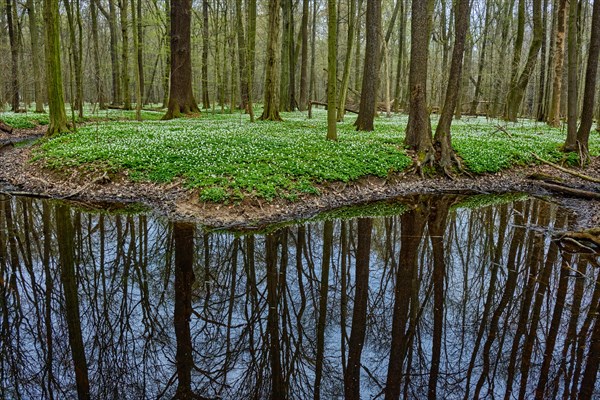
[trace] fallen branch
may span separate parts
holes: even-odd
[[[309,107],[314,104],[315,105],[319,105],[324,107],[328,107],[328,104],[324,102],[314,101],[310,101],[309,103]],[[358,110],[350,109],[352,108],[345,107],[345,111],[357,114],[359,113]]]
[[[593,192],[585,190],[573,188],[568,186],[564,186],[541,181],[536,184],[548,190],[576,197],[584,198],[589,199],[600,200],[600,193],[596,192]]]
[[[510,138],[512,138],[512,136],[504,127],[500,125],[496,125],[496,130],[492,133],[494,134],[498,132],[500,132],[504,133]]]
[[[540,157],[535,153],[531,154],[539,161],[563,172],[567,173],[585,180],[590,181],[596,183],[600,183],[600,179],[594,178],[590,176],[582,174],[567,168],[565,168],[557,164],[551,162]]]
[[[554,238],[558,242],[561,247],[566,248],[575,252],[582,252],[596,254],[600,251],[600,228],[595,228],[576,232],[566,232]]]

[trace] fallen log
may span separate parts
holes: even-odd
[[[584,198],[587,199],[600,200],[600,193],[579,189],[574,188],[567,186],[541,181],[536,184],[550,191],[563,194],[574,197]]]
[[[310,101],[309,104],[309,111],[314,103],[314,105],[317,105],[322,106],[326,108],[328,107],[328,104],[324,102],[314,101]],[[357,114],[359,113],[358,110],[353,109],[348,107],[345,107],[345,111]]]

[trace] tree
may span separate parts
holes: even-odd
[[[444,104],[435,134],[434,143],[436,149],[440,154],[439,165],[447,175],[451,176],[451,168],[454,162],[461,168],[461,164],[452,148],[451,141],[451,134],[450,129],[454,111],[457,106],[460,82],[461,81],[464,50],[470,15],[470,0],[458,0],[457,8],[455,14],[455,39],[445,99]]]
[[[19,93],[18,66],[18,50],[17,35],[15,31],[15,21],[13,21],[13,9],[12,0],[6,0],[6,11],[11,57],[11,108],[14,113],[19,111],[20,98]]]
[[[564,49],[564,44],[566,25],[566,12],[567,0],[556,0],[557,11],[556,18],[556,34],[554,40],[554,46],[553,65],[554,75],[548,120],[548,124],[555,127],[560,126],[560,104],[562,89],[563,71]]]
[[[36,105],[35,108],[35,112],[40,113],[44,113],[42,83],[40,74],[40,70],[39,59],[40,61],[39,40],[37,15],[35,8],[34,0],[27,0],[26,5],[29,18],[30,41],[31,45],[31,51],[32,55],[31,59],[34,84],[35,100]]]
[[[122,39],[122,67],[123,99],[123,107],[126,111],[131,109],[131,103],[129,71],[129,41],[128,18],[127,16],[128,12],[128,0],[118,0],[120,9],[120,19]]]
[[[376,108],[376,101],[378,77],[379,71],[381,15],[381,0],[373,0],[367,2],[366,27],[367,25],[365,57],[359,112],[357,119],[354,124],[358,131],[373,131],[374,127],[373,124]]]
[[[518,61],[513,63],[513,78],[510,89],[507,96],[506,104],[505,119],[508,121],[516,121],[518,111],[522,102],[529,79],[537,62],[538,55],[542,42],[542,33],[541,0],[533,0],[533,36],[525,66],[520,75],[518,73],[519,65]],[[523,30],[524,20],[525,22],[524,0],[520,0],[519,7],[519,31]],[[521,52],[519,47],[515,52]]]
[[[336,0],[328,0],[328,73],[327,96],[328,109],[327,116],[328,127],[327,130],[327,140],[337,140],[337,107],[336,95],[337,87],[337,48],[336,44],[337,34],[337,21]]]
[[[357,0],[350,0],[350,8],[348,18],[348,26],[347,43],[343,74],[340,88],[340,92],[338,102],[337,117],[338,121],[343,121],[345,110],[350,77],[350,72],[352,61],[352,53],[355,35],[356,6]]]
[[[166,120],[180,117],[184,114],[191,114],[200,112],[194,97],[192,90],[190,39],[191,19],[191,0],[170,0],[171,8],[170,14],[171,62],[171,74],[168,109],[163,119]]]
[[[581,151],[583,158],[582,163],[589,158],[589,136],[593,121],[596,82],[600,51],[600,0],[594,0],[592,16],[592,22],[590,42],[590,47],[588,53],[588,58],[586,70],[586,74],[581,117],[581,122],[577,134],[577,142],[581,147]]]
[[[236,21],[237,29],[238,55],[240,82],[241,108],[242,108],[249,112],[248,105],[248,99],[249,83],[248,85],[249,74],[247,69],[246,56],[247,55],[246,48],[246,42],[244,32],[244,27],[242,15],[242,0],[236,0]]]
[[[203,0],[203,35],[202,58],[202,104],[204,109],[210,109],[210,101],[208,91],[208,62],[209,40],[209,12],[209,5],[208,0]]]
[[[280,0],[269,0],[268,15],[267,57],[266,62],[266,67],[264,97],[264,108],[260,120],[281,121],[281,117],[279,113],[279,75],[280,61],[279,57],[280,51],[279,39],[280,31]]]
[[[64,106],[60,53],[59,7],[58,0],[44,0],[45,40],[46,80],[46,86],[48,95],[49,115],[49,123],[46,135],[49,136],[68,131],[66,114]]]
[[[578,8],[576,3],[569,3],[568,36],[568,66],[567,113],[567,136],[564,148],[565,151],[572,151],[576,150],[577,140],[577,121],[578,99],[578,79],[577,75],[579,66],[578,61],[578,51],[577,38],[578,34],[577,30]]]
[[[434,162],[434,152],[431,134],[432,130],[427,103],[427,85],[428,53],[432,11],[433,7],[433,0],[412,0],[411,47],[411,53],[409,75],[409,90],[410,94],[409,105],[409,118],[406,130],[405,145],[416,152],[415,166],[418,172],[422,173],[421,168],[423,164]]]
[[[250,121],[254,123],[253,98],[253,87],[255,67],[255,58],[256,36],[257,5],[255,0],[248,0],[248,7],[247,16],[248,20],[247,49],[247,57],[248,89],[248,110],[250,117]]]
[[[308,83],[307,79],[308,67],[308,28],[309,6],[309,0],[303,0],[302,16],[301,23],[301,52],[300,81],[300,95],[298,105],[300,111],[306,110],[308,99]]]

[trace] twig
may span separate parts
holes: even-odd
[[[600,193],[580,189],[576,189],[568,186],[564,186],[541,181],[537,183],[537,184],[551,191],[557,192],[577,197],[589,199],[593,199],[600,200]]]
[[[63,197],[63,199],[68,199],[76,196],[91,186],[95,184],[106,180],[109,179],[109,178],[106,172],[101,176],[94,179],[94,180],[83,186],[74,192],[68,195]]]
[[[509,138],[512,138],[512,136],[503,126],[497,125],[496,126],[496,131],[492,132],[494,133],[498,132],[502,132],[506,134]]]
[[[582,174],[559,165],[551,162],[540,157],[535,153],[531,153],[535,158],[543,163],[553,167],[563,172],[567,173],[585,180],[590,181],[596,183],[600,183],[600,179],[594,178],[590,176]]]

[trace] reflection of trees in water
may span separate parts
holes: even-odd
[[[562,254],[545,231],[567,229],[572,222],[567,214],[548,204],[533,200],[471,210],[454,208],[461,198],[422,198],[402,216],[317,223],[281,229],[266,235],[207,234],[187,223],[169,223],[146,216],[93,214],[46,202],[0,197],[0,349],[0,397],[5,398],[105,398],[288,398],[369,398],[379,394],[387,399],[461,397],[590,398],[599,393],[596,382],[600,340],[598,271],[583,256]]]

